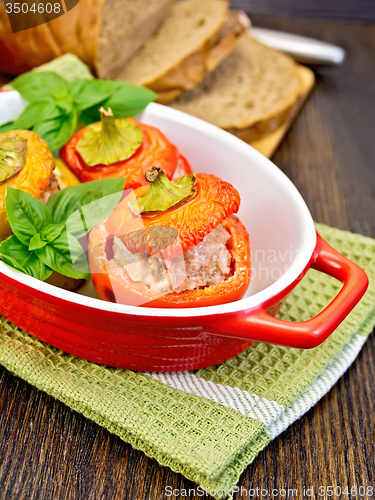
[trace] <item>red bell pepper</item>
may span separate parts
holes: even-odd
[[[177,168],[180,176],[191,173],[191,168],[188,162],[179,152],[178,148],[171,143],[158,129],[142,123],[129,117],[128,119],[132,124],[141,128],[143,135],[143,143],[131,157],[125,160],[109,165],[96,165],[92,167],[88,166],[77,151],[76,146],[86,131],[87,127],[81,129],[60,149],[60,155],[63,160],[80,180],[82,182],[97,180],[110,177],[126,177],[124,188],[135,188],[139,186],[147,184],[144,177],[144,172],[155,164],[162,169],[169,178],[172,178]]]

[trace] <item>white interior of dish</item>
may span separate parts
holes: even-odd
[[[128,306],[102,301],[92,297],[63,290],[25,275],[0,262],[0,272],[5,274],[33,288],[69,301],[100,309],[144,316],[162,316],[185,317],[200,316],[251,309],[280,292],[295,280],[308,263],[316,243],[316,235],[312,218],[304,201],[292,182],[268,159],[236,137],[205,122],[170,108],[156,104],[150,104],[140,116],[140,120],[161,130],[181,151],[186,156],[195,172],[212,173],[231,183],[241,194],[241,207],[238,215],[250,234],[252,261],[252,275],[251,284],[245,298],[236,302],[218,306],[183,309],[162,309]],[[4,120],[4,109],[0,100],[0,114]]]

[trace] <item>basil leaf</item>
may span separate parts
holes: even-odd
[[[110,215],[121,199],[123,191],[118,192],[98,199],[77,209],[68,219],[66,225],[67,230],[77,238],[81,238],[87,234],[94,227],[104,220]]]
[[[60,117],[46,121],[39,122],[33,127],[33,131],[42,137],[46,142],[50,150],[53,151],[58,149],[64,145],[71,137],[77,125],[77,111],[73,111],[67,115],[61,115]]]
[[[9,122],[8,122],[0,126],[0,133],[4,133],[13,130],[15,130],[14,125],[15,122],[13,121]]]
[[[107,109],[109,107],[111,108],[116,118],[127,117],[135,117],[150,103],[156,99],[157,94],[146,88],[134,85],[130,83],[117,81],[112,83],[115,83],[119,85],[112,93],[109,98],[99,103],[94,106],[83,111],[80,117],[85,124],[96,122],[100,120],[99,108],[102,106]]]
[[[39,101],[37,102],[31,102],[25,109],[17,119],[14,123],[14,129],[27,129],[32,127],[40,121],[55,118],[62,114],[62,110],[51,101]]]
[[[33,236],[41,232],[44,226],[52,223],[52,218],[51,213],[47,206],[26,192],[12,188],[8,185],[6,189],[6,209],[10,226],[13,232],[22,243],[28,246]]]
[[[59,237],[65,228],[65,223],[62,223],[58,224],[51,224],[42,229],[41,235],[44,240],[48,242],[52,242],[53,241],[58,237]]]
[[[61,100],[68,96],[69,96],[69,87],[67,81],[56,73],[50,72],[29,72],[19,76],[11,83],[13,88],[19,92],[23,98],[29,102],[36,101],[42,101],[51,100],[56,101]]]
[[[41,233],[34,235],[30,242],[29,250],[35,250],[39,248],[43,248],[47,243],[54,241],[57,237],[61,235],[61,234],[65,228],[65,224],[50,224],[42,229]]]
[[[74,105],[74,101],[73,96],[69,95],[62,99],[60,99],[55,101],[55,104],[66,114],[70,114],[73,110]]]
[[[157,94],[147,88],[136,86],[127,82],[121,82],[121,86],[116,91],[112,93],[109,99],[105,101],[105,106],[106,110],[109,106],[111,108],[116,118],[125,117],[135,117],[149,104],[157,98]]]
[[[43,239],[42,240],[41,234],[37,233],[39,234],[34,235],[30,241],[29,248],[28,246],[29,251],[32,251],[41,248],[43,248],[47,243],[48,242]]]
[[[85,251],[88,251],[88,238],[83,239],[85,240],[78,241],[78,239],[67,230],[67,237],[70,250],[71,254],[72,261],[75,269],[87,275],[89,280],[91,279],[89,266],[87,258]]]
[[[0,243],[0,256],[2,260],[12,267],[26,273],[26,270],[23,264],[28,258],[30,254],[27,247],[21,243],[15,235],[13,235]]]
[[[105,211],[101,215],[101,219],[95,225],[105,219],[107,215],[114,209],[121,197],[122,196],[125,178],[109,178],[96,181],[88,182],[68,187],[55,193],[47,202],[47,206],[50,210],[55,223],[65,223],[71,215],[78,211],[84,206],[95,201],[116,193],[118,197],[117,203],[115,199],[106,201],[109,202],[107,207],[101,205],[100,209]]]
[[[70,85],[70,91],[74,99],[76,107],[80,110],[84,110],[93,106],[107,99],[118,87],[119,83],[115,81],[103,80],[93,80],[82,79],[74,81]]]
[[[90,279],[90,275],[87,268],[87,273],[76,269],[73,263],[76,260],[84,253],[82,248],[77,239],[70,235],[68,240],[68,235],[67,231],[63,231],[60,236],[53,241],[49,243],[42,248],[36,249],[35,253],[44,264],[63,275],[75,279]]]
[[[52,269],[47,266],[38,258],[34,252],[30,252],[26,246],[14,235],[1,243],[0,248],[0,256],[5,263],[18,270],[33,277],[43,281],[51,275]]]
[[[106,101],[104,100],[94,106],[82,111],[80,115],[80,120],[86,125],[90,125],[88,124],[99,122],[100,120],[100,114],[99,109],[103,106],[104,108]]]

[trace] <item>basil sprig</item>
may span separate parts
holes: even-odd
[[[19,76],[11,84],[29,104],[16,120],[0,126],[0,133],[18,129],[31,129],[40,135],[46,142],[51,151],[58,149],[64,145],[71,137],[80,119],[87,124],[100,120],[99,108],[102,106],[106,108],[110,107],[117,118],[133,117],[140,113],[149,103],[155,100],[156,94],[151,90],[121,81],[93,79],[78,79],[72,82],[68,82],[56,73],[50,72],[38,72],[32,71]]]
[[[109,178],[68,187],[54,194],[45,205],[26,192],[7,186],[6,199],[6,209],[10,226],[14,234],[0,244],[0,256],[3,261],[12,267],[24,273],[44,281],[54,271],[75,279],[90,279],[89,268],[85,252],[79,240],[88,234],[91,229],[107,217],[113,210],[120,200],[123,192],[124,178]]]

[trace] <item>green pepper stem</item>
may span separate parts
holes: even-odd
[[[196,179],[194,174],[190,174],[180,178],[177,182],[170,181],[161,168],[155,166],[145,172],[145,179],[150,185],[146,194],[138,199],[129,203],[131,210],[137,215],[148,212],[160,212],[165,211],[183,202],[188,201],[195,193],[195,185]]]
[[[140,128],[124,118],[115,119],[114,115],[111,109],[105,110],[103,106],[99,110],[101,119],[100,121],[87,126],[83,135],[76,145],[76,149],[86,163],[86,165],[90,167],[98,165],[110,165],[127,159],[133,155],[136,150],[140,147],[143,141],[143,134]]]
[[[111,141],[115,137],[120,135],[120,132],[116,124],[114,115],[110,107],[106,111],[103,105],[99,110],[100,113],[101,125],[100,141],[105,144]]]
[[[17,134],[11,134],[7,136],[0,137],[0,185],[2,184],[14,176],[22,169],[26,162],[27,140]]]

